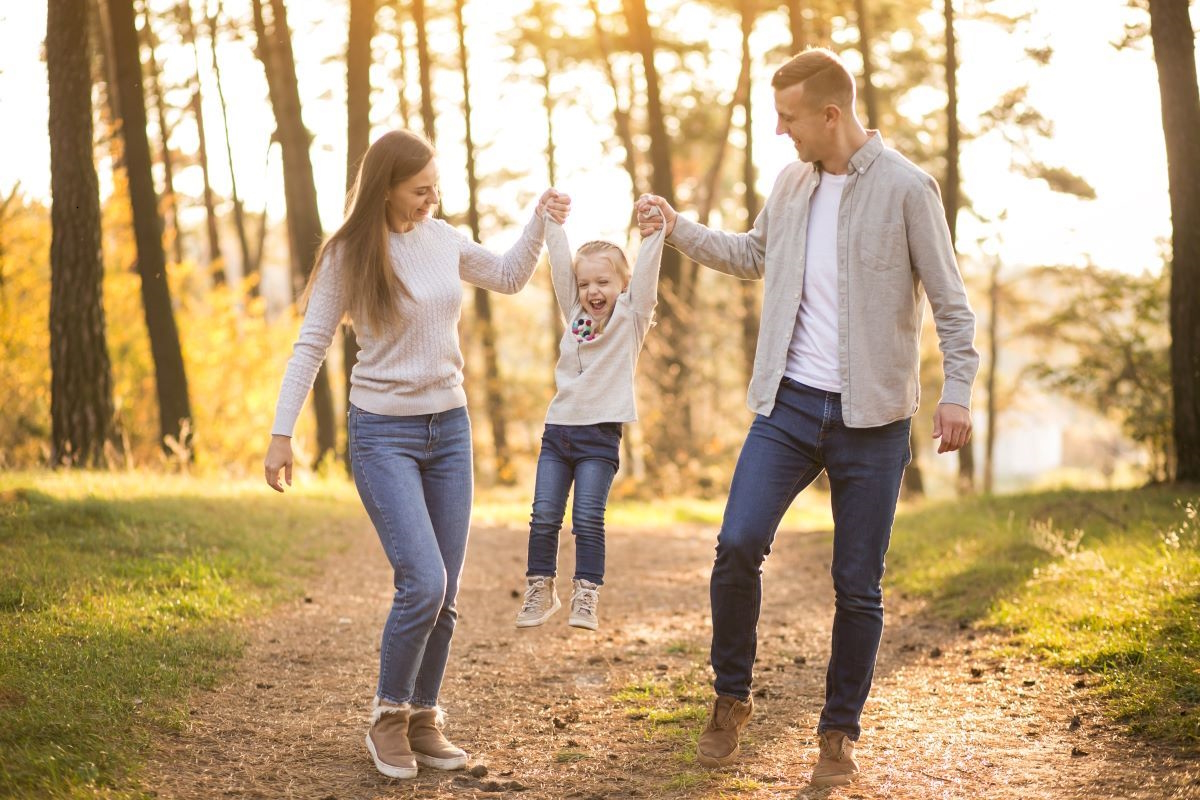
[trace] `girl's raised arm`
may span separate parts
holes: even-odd
[[[547,214],[545,221],[546,227],[546,243],[548,251],[554,292],[564,320],[569,317],[577,297],[571,252],[563,226]]]
[[[628,291],[631,307],[639,316],[650,317],[657,303],[657,290],[665,235],[664,229],[660,228],[642,240]],[[649,210],[651,215],[659,213],[658,209],[653,207]]]

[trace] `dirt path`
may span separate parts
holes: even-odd
[[[783,532],[768,563],[756,682],[756,710],[737,769],[708,772],[691,761],[708,694],[708,577],[715,531],[707,527],[610,531],[608,580],[601,597],[602,628],[597,635],[569,628],[562,612],[543,628],[517,631],[512,624],[523,579],[524,529],[476,527],[468,557],[459,625],[443,695],[451,737],[472,753],[477,774],[425,771],[412,781],[393,781],[377,774],[361,742],[377,670],[377,638],[390,598],[390,576],[373,533],[365,526],[345,533],[350,546],[311,588],[308,598],[255,625],[246,657],[226,686],[194,696],[190,729],[163,741],[143,779],[145,788],[164,798],[312,798],[316,800],[501,797],[524,798],[718,797],[793,798],[1200,798],[1200,763],[1130,739],[1104,719],[1085,680],[1024,659],[994,660],[985,655],[995,640],[926,620],[917,604],[889,595],[889,618],[858,754],[865,777],[852,787],[818,791],[805,788],[815,749],[814,726],[822,700],[832,598],[828,570],[829,535],[824,533]],[[572,544],[565,541],[559,563],[573,564]]]

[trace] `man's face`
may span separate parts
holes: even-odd
[[[817,107],[804,96],[804,84],[800,83],[775,91],[775,103],[777,114],[777,134],[786,135],[792,139],[799,158],[803,161],[811,163],[821,160],[831,138],[832,123],[827,112],[828,107],[823,108]]]

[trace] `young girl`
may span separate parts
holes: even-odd
[[[547,219],[547,243],[555,293],[566,322],[556,373],[557,393],[549,408],[538,462],[528,550],[527,589],[515,624],[520,628],[541,625],[562,606],[555,590],[558,539],[569,489],[574,482],[573,531],[576,537],[576,559],[569,625],[594,630],[598,627],[597,604],[604,573],[604,514],[611,483],[618,469],[622,423],[637,421],[633,382],[637,359],[653,317],[664,235],[660,230],[642,241],[632,279],[624,252],[615,244],[595,240],[580,247],[573,262],[562,225]]]
[[[443,735],[439,695],[457,617],[456,602],[468,534],[472,500],[472,451],[457,327],[464,281],[495,291],[514,293],[525,285],[535,269],[543,242],[544,218],[566,219],[570,198],[547,189],[519,240],[502,256],[494,255],[433,214],[439,199],[437,165],[431,145],[417,134],[394,130],[375,141],[363,157],[346,221],[324,245],[306,291],[306,315],[280,390],[265,467],[267,483],[281,493],[280,470],[291,485],[293,456],[290,438],[297,418],[340,320],[352,317],[360,350],[350,381],[349,444],[355,484],[394,571],[395,593],[380,645],[380,672],[366,745],[380,773],[395,778],[414,778],[419,764],[438,769],[464,768],[468,755]]]

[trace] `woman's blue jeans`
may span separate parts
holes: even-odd
[[[465,407],[434,414],[396,417],[374,414],[352,406],[349,415],[349,443],[355,484],[394,571],[395,595],[382,635],[378,695],[382,700],[432,707],[437,704],[457,616],[455,604],[467,543],[473,492],[471,428]]]
[[[574,577],[602,585],[605,561],[605,539],[604,520],[607,501],[613,479],[619,467],[619,453],[622,430],[620,423],[600,423],[589,425],[569,425],[547,424],[543,436],[538,462],[529,539],[527,576],[556,576],[559,535],[565,512],[568,493],[574,482],[574,499],[572,507],[573,532],[576,538],[576,567]]]
[[[860,733],[860,716],[869,692],[883,627],[882,576],[903,472],[910,460],[908,419],[873,428],[848,428],[843,423],[840,394],[815,389],[786,378],[782,381],[771,416],[755,417],[738,460],[719,537],[710,585],[713,626],[711,653],[716,693],[744,700],[750,695],[762,591],[761,568],[783,515],[795,497],[825,469],[829,478],[834,526],[832,571],[835,599],[831,654],[826,675],[826,698],[817,730],[840,730],[856,740]]]

